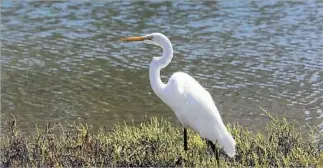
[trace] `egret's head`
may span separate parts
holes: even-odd
[[[128,37],[119,39],[122,41],[128,41],[126,42],[136,41],[142,41],[147,44],[151,44],[156,45],[162,47],[166,45],[168,44],[166,43],[170,43],[169,39],[164,35],[160,33],[151,33],[153,34],[148,34],[144,36]]]

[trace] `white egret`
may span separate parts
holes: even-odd
[[[147,44],[151,44],[159,46],[163,49],[163,53],[161,57],[154,57],[151,62],[149,68],[149,74],[151,86],[155,94],[174,111],[178,119],[184,128],[184,149],[187,150],[187,128],[190,128],[196,132],[202,137],[207,139],[212,146],[214,151],[214,145],[210,141],[219,143],[226,153],[231,157],[235,156],[236,151],[235,147],[236,143],[232,136],[228,131],[224,124],[217,108],[209,92],[205,89],[191,76],[183,72],[175,72],[170,78],[167,84],[162,82],[160,76],[160,71],[170,63],[173,56],[173,49],[170,40],[164,35],[160,33],[154,33],[142,36],[122,38],[119,40],[128,42],[133,41],[142,41]]]

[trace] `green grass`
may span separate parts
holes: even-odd
[[[274,118],[267,113],[269,120],[266,127],[266,136],[263,134],[254,134],[238,124],[227,125],[237,143],[237,155],[233,158],[228,158],[223,151],[219,149],[220,156],[219,165],[217,163],[215,157],[204,141],[195,133],[189,130],[188,134],[189,138],[189,150],[185,152],[183,148],[182,128],[174,126],[169,122],[163,119],[152,118],[140,124],[140,126],[121,124],[117,126],[114,131],[105,131],[103,127],[98,131],[94,133],[90,133],[87,125],[75,124],[69,128],[63,128],[60,124],[49,125],[43,130],[36,129],[35,135],[27,135],[17,130],[16,121],[12,118],[3,123],[3,132],[1,136],[1,167],[95,167],[146,167],[150,166],[159,167],[172,167],[176,166],[195,167],[243,167],[247,166],[258,167],[295,167],[299,166],[312,167],[318,167],[323,166],[323,154],[318,145],[317,139],[322,140],[322,136],[316,138],[316,142],[313,135],[315,129],[308,135],[304,135],[284,118]]]

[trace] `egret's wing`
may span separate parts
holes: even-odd
[[[215,141],[219,140],[219,143],[224,149],[229,156],[235,156],[235,142],[233,138],[226,128],[210,94],[193,78],[187,74],[182,72],[178,72],[173,74],[169,81],[167,85],[166,93],[168,96],[166,100],[167,104],[173,109],[177,117],[182,124],[191,128],[195,131],[201,136],[208,139],[208,140]]]
[[[190,127],[200,134],[200,136],[204,137],[212,141],[217,141],[218,139],[219,144],[223,147],[227,154],[231,157],[235,155],[235,145],[236,143],[231,134],[227,130],[218,111],[210,94],[196,81],[191,77],[188,74],[183,82],[182,94],[181,93],[186,104],[183,109],[183,113],[186,121]]]
[[[224,125],[221,117],[218,111],[210,94],[196,81],[191,77],[186,79],[182,89],[182,95],[184,99],[186,104],[183,109],[186,117],[186,121],[190,123],[189,125],[196,131],[200,133],[200,135],[204,137],[212,140],[219,139],[224,132],[226,132],[226,129]]]

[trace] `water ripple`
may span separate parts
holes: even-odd
[[[286,115],[304,125],[307,123],[322,126],[323,88],[322,29],[323,3],[319,1],[292,1],[288,2],[278,1],[238,1],[234,3],[227,1],[203,1],[199,2],[177,1],[155,1],[151,2],[137,1],[87,2],[24,2],[2,1],[2,25],[2,47],[1,68],[2,110],[5,114],[14,113],[26,128],[33,128],[30,122],[42,124],[48,121],[58,121],[67,123],[76,119],[88,122],[96,126],[111,125],[122,120],[130,121],[133,119],[137,122],[143,119],[145,115],[171,117],[175,120],[173,113],[152,93],[148,78],[148,66],[152,56],[158,56],[162,53],[159,48],[138,43],[119,43],[118,38],[126,36],[139,35],[154,32],[161,32],[170,37],[174,47],[174,57],[172,62],[162,73],[162,78],[165,82],[172,73],[179,70],[189,73],[211,92],[225,120],[232,122],[239,122],[256,130],[264,122],[253,123],[261,115],[258,106],[262,106],[275,114]]]

